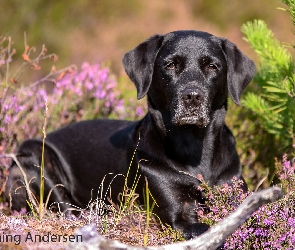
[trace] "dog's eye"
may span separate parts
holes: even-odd
[[[172,70],[176,68],[176,64],[174,62],[170,62],[168,63],[167,63],[165,67],[166,67],[166,69]]]
[[[207,66],[209,70],[217,70],[217,66],[211,63]]]

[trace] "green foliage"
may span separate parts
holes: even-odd
[[[280,0],[284,3],[287,4],[289,8],[288,11],[290,13],[291,19],[293,23],[294,27],[295,25],[295,0]]]
[[[250,44],[257,54],[259,58],[259,69],[254,79],[256,86],[255,92],[248,93],[242,101],[243,105],[255,113],[255,117],[260,123],[267,133],[272,134],[278,142],[280,146],[279,150],[291,150],[292,146],[292,140],[294,144],[295,122],[295,87],[294,83],[295,77],[294,68],[294,64],[291,53],[287,50],[286,46],[279,42],[263,21],[259,20],[247,23],[242,27],[242,31],[246,36],[245,40]]]

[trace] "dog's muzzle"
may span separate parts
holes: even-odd
[[[196,125],[199,127],[205,127],[210,123],[209,114],[209,110],[208,103],[209,105],[208,97],[205,91],[201,89],[196,89],[186,88],[181,92],[179,97],[176,101],[175,110],[173,118],[173,122],[177,125],[184,125],[188,124],[192,125]]]

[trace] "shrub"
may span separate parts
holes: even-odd
[[[237,230],[227,239],[224,245],[224,249],[294,249],[295,245],[295,184],[294,180],[295,172],[295,163],[294,159],[290,161],[284,155],[282,162],[277,161],[276,164],[277,175],[287,193],[284,198],[276,202],[263,206],[258,210]],[[239,206],[251,192],[244,193],[241,187],[242,182],[234,178],[232,187],[226,184],[220,187],[216,187],[210,188],[206,183],[202,183],[200,190],[204,192],[207,199],[205,208],[201,206],[198,210],[198,215],[202,222],[207,223],[211,225],[223,219],[227,216]],[[209,209],[209,212],[205,212]]]
[[[22,81],[24,73],[31,68],[30,77],[31,80],[35,72],[40,72],[41,66],[41,62],[47,59],[51,59],[55,62],[58,57],[54,54],[47,54],[47,50],[44,45],[39,54],[35,55],[36,49],[25,44],[24,52],[22,55],[23,62],[20,66],[14,65],[13,57],[17,52],[11,48],[12,42],[11,38],[1,37],[0,42],[0,134],[0,155],[14,151],[20,141],[28,138],[37,137],[43,137],[42,130],[44,121],[45,99],[49,110],[47,113],[47,124],[46,131],[49,132],[72,122],[88,119],[103,118],[123,118],[136,119],[142,116],[144,108],[143,106],[136,107],[136,103],[129,102],[128,108],[124,108],[124,96],[115,91],[117,82],[114,76],[110,74],[109,69],[98,64],[91,65],[86,62],[81,65],[80,71],[73,65],[64,68],[59,70],[53,65],[49,73],[35,82]],[[5,158],[0,158],[2,172],[9,167],[9,160]],[[5,181],[5,174],[0,177]],[[17,68],[13,73],[12,68]]]
[[[264,22],[259,19],[253,22],[249,22],[242,27],[242,31],[246,35],[246,39],[251,45],[258,55],[260,68],[254,78],[254,83],[256,84],[257,92],[248,92],[241,103],[255,113],[255,117],[268,134],[273,134],[278,141],[280,146],[279,150],[291,150],[291,145],[295,143],[295,93],[295,83],[294,62],[291,53],[287,51],[286,47],[274,38],[273,33],[269,30]]]
[[[292,154],[292,145],[295,141],[295,89],[294,60],[289,50],[292,46],[281,42],[277,40],[271,30],[268,29],[266,23],[261,20],[256,20],[242,25],[242,31],[245,35],[245,39],[251,46],[257,54],[258,59],[257,66],[257,73],[242,99],[241,102],[244,107],[237,108],[229,104],[230,114],[233,114],[227,118],[227,122],[235,135],[237,142],[237,147],[241,162],[245,166],[243,170],[245,178],[250,188],[254,189],[261,184],[261,180],[267,178],[262,184],[262,187],[267,187],[273,182],[279,181],[275,176],[275,157],[281,158],[284,153]],[[294,11],[295,5],[295,0],[290,1],[283,1],[289,4],[287,10],[291,14],[291,18],[295,19]]]

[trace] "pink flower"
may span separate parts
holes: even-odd
[[[140,106],[136,108],[136,114],[140,117],[144,115],[144,112],[142,106]]]

